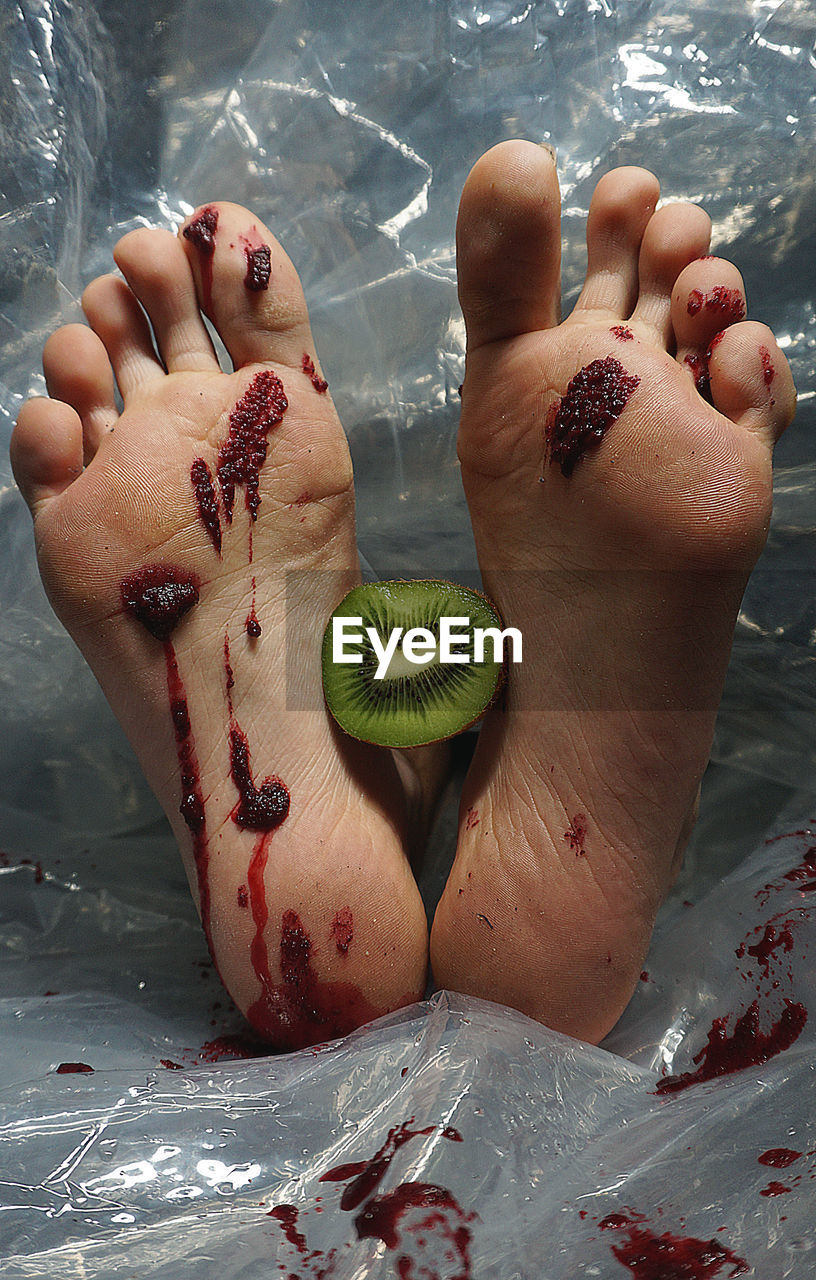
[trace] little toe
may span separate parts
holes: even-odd
[[[708,358],[711,400],[715,407],[738,425],[764,437],[773,445],[793,419],[796,403],[796,394],[789,366],[770,329],[756,322],[746,321],[729,327],[716,336],[709,350]]]
[[[560,196],[552,152],[531,142],[511,141],[495,145],[474,165],[463,189],[457,223],[457,263],[460,297],[470,351],[488,343],[557,325],[560,309]]]
[[[279,362],[298,368],[313,348],[305,297],[294,265],[269,230],[246,209],[224,201],[198,209],[179,231],[180,242],[192,269],[201,309],[212,320],[236,368],[255,363]]]
[[[27,504],[35,518],[41,505],[65,490],[83,472],[83,433],[81,418],[70,405],[44,397],[31,399],[22,406],[10,443],[10,456],[14,477]]]
[[[595,189],[588,214],[586,239],[588,256],[586,280],[571,318],[584,318],[586,312],[602,311],[619,318],[628,316],[637,296],[638,260],[641,242],[654,212],[659,195],[658,179],[648,170],[637,167],[621,167],[602,176]]]
[[[136,297],[125,282],[112,274],[95,279],[85,290],[82,297],[82,306],[89,323],[104,344],[120,390],[125,401],[144,384],[164,375],[164,369],[155,352],[149,323]]]
[[[652,338],[661,346],[669,347],[672,337],[672,292],[679,275],[690,264],[707,252],[710,240],[711,222],[707,213],[698,206],[686,201],[666,205],[656,211],[645,231],[641,248],[639,267],[639,296],[632,318],[637,324],[650,330]]]
[[[107,352],[100,338],[85,325],[75,324],[58,329],[47,341],[43,353],[43,368],[49,395],[55,400],[72,406],[81,419],[84,461],[88,463],[95,454],[101,439],[111,428],[118,415],[115,402],[113,373]]]
[[[219,363],[200,311],[190,264],[176,236],[168,230],[142,228],[129,233],[120,240],[114,250],[114,258],[133,292],[149,316],[160,354],[168,371],[218,371]]]

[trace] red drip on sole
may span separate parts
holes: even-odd
[[[260,504],[259,489],[259,474],[267,456],[269,432],[280,424],[289,405],[281,381],[273,372],[266,370],[255,375],[246,391],[230,414],[228,436],[219,450],[216,467],[227,523],[232,522],[236,488],[244,486],[246,490],[246,505],[252,521],[256,519]]]
[[[318,394],[323,394],[327,392],[328,388],[328,384],[326,380],[320,377],[316,370],[313,359],[308,353],[304,353],[302,359],[302,367],[303,371],[310,380]]]

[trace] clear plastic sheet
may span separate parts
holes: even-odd
[[[752,1275],[773,1280],[813,1273],[813,1017],[786,1050],[734,1074],[703,1080],[718,1051],[782,1034],[816,1004],[811,956],[816,808],[814,538],[814,267],[816,136],[812,6],[805,0],[645,0],[361,1],[340,7],[328,0],[144,0],[25,0],[0,6],[0,339],[0,427],[6,440],[21,400],[44,387],[38,372],[42,342],[57,324],[77,318],[82,285],[109,266],[112,243],[133,225],[171,225],[200,200],[227,197],[254,207],[287,247],[306,283],[317,344],[355,454],[362,552],[377,575],[466,572],[475,563],[453,446],[464,337],[455,297],[453,226],[460,187],[474,158],[504,136],[546,139],[557,147],[564,197],[565,289],[574,298],[583,270],[582,232],[595,178],[615,163],[643,163],[659,172],[665,196],[701,199],[714,219],[714,243],[742,268],[753,312],[774,327],[792,364],[802,407],[778,451],[776,505],[769,545],[745,599],[696,834],[678,885],[663,911],[638,993],[602,1049],[584,1047],[498,1007],[443,993],[316,1052],[241,1060],[240,1019],[217,987],[169,831],[92,677],[51,613],[38,583],[28,515],[0,458],[0,717],[0,1258],[5,1277],[414,1277],[656,1277],[648,1258],[692,1259],[682,1276]],[[438,823],[424,889],[432,901],[452,852],[454,792]],[[356,1208],[347,1164],[384,1176]],[[693,1087],[660,1092],[663,1073],[698,1073]]]

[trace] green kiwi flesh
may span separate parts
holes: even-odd
[[[334,719],[347,733],[358,739],[388,747],[412,747],[452,737],[479,719],[495,697],[504,679],[504,663],[495,659],[493,642],[487,638],[483,661],[474,662],[474,628],[503,628],[501,617],[490,601],[480,593],[442,580],[377,582],[355,587],[332,613],[324,634],[322,652],[323,687],[327,705]],[[466,664],[441,663],[439,659],[440,618],[468,618],[467,626],[457,624],[455,631],[468,631],[469,641],[454,650],[469,657]],[[411,664],[402,651],[402,637],[412,628],[426,628],[436,639],[436,651],[427,665]],[[355,632],[363,636],[360,642],[345,639],[344,652],[363,656],[360,663],[343,664],[333,661],[334,618],[362,618],[362,626],[349,627],[347,636]],[[394,628],[402,628],[401,642],[382,679],[375,678],[380,661],[365,628],[374,627],[384,647]]]

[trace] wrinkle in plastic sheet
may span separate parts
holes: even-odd
[[[43,340],[57,324],[78,318],[81,287],[108,265],[115,238],[135,225],[171,225],[203,199],[236,198],[274,227],[304,277],[317,343],[355,455],[362,553],[376,575],[467,572],[475,563],[455,462],[456,391],[464,365],[452,233],[459,190],[472,160],[501,137],[528,136],[557,146],[564,199],[564,275],[568,304],[582,279],[585,207],[597,176],[615,163],[644,163],[660,172],[665,197],[702,200],[713,217],[714,244],[740,265],[754,310],[777,331],[802,397],[798,421],[778,449],[775,515],[768,547],[744,601],[697,832],[629,1010],[601,1049],[588,1048],[495,1006],[444,993],[328,1047],[277,1058],[242,1058],[241,1023],[217,985],[166,826],[89,673],[51,614],[36,575],[27,513],[0,462],[2,665],[0,912],[0,1257],[8,1277],[424,1277],[803,1276],[813,1270],[813,1013],[814,681],[813,241],[816,132],[812,7],[803,0],[727,4],[587,1],[381,4],[275,3],[25,0],[1,9],[0,412],[6,437],[22,399],[44,389],[37,372]],[[741,1032],[756,1044],[795,1007],[811,1014],[787,1049],[743,1070],[706,1080],[706,1070]],[[439,820],[425,890],[432,900],[451,850],[454,799]],[[382,1178],[355,1208],[349,1186],[379,1157]],[[697,1076],[678,1092],[659,1091],[664,1074]]]

